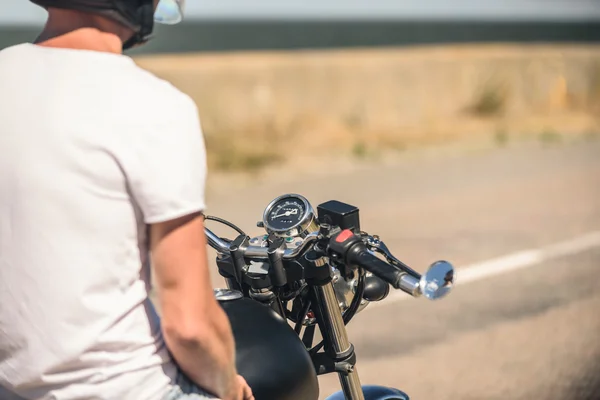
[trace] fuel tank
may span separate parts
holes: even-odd
[[[216,296],[225,312],[229,317],[236,343],[236,359],[238,372],[244,377],[252,389],[256,400],[318,400],[319,390],[317,375],[310,357],[304,345],[298,336],[286,321],[269,308],[253,300],[241,297],[241,293],[222,289],[214,291]]]

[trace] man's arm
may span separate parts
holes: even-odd
[[[203,228],[203,218],[199,213],[169,221],[150,225],[151,250],[162,315],[162,327],[167,345],[178,365],[188,377],[201,387],[209,391],[224,400],[239,399],[241,387],[237,378],[234,355],[235,347],[230,324],[226,315],[214,297],[209,275],[206,248],[206,239]]]
[[[146,118],[134,118],[136,129],[120,138],[123,144],[116,155],[125,174],[132,198],[142,211],[143,221],[149,227],[150,247],[162,313],[162,327],[167,345],[176,362],[186,375],[200,386],[225,400],[251,399],[250,390],[236,373],[234,355],[234,342],[229,321],[214,296],[209,276],[202,212],[205,208],[206,151],[197,108],[192,99],[168,85],[152,83],[156,85],[156,94],[145,104]]]

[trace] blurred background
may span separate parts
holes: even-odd
[[[158,27],[156,40],[131,53],[137,63],[188,93],[198,105],[209,153],[208,213],[231,220],[252,234],[261,233],[255,226],[269,200],[288,191],[303,194],[315,205],[334,198],[360,207],[363,230],[380,235],[398,257],[421,272],[436,259],[447,259],[458,267],[456,290],[446,299],[434,303],[394,296],[361,312],[349,326],[363,383],[398,386],[416,399],[600,399],[600,107],[600,3],[596,0],[413,1],[307,0],[292,3],[272,0],[188,1],[188,20],[178,27]],[[0,0],[0,48],[35,39],[44,19],[44,11],[23,0]],[[322,397],[339,388],[335,377],[322,377]],[[223,285],[215,269],[214,286]]]

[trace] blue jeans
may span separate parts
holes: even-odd
[[[162,400],[207,400],[209,399],[218,400],[218,398],[208,393],[200,388],[196,385],[179,370],[175,384],[172,388]]]
[[[184,374],[179,371],[175,383],[169,392],[164,396],[162,400],[218,400],[218,398],[208,393],[200,388],[187,378]],[[0,400],[26,400],[22,398],[0,386]]]

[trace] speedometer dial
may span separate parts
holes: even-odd
[[[263,222],[267,231],[285,235],[286,236],[295,236],[300,234],[312,224],[314,220],[314,213],[311,206],[306,199],[301,196],[289,194],[278,198],[271,202],[265,211],[263,218]]]
[[[301,221],[305,213],[305,205],[298,199],[290,198],[288,199],[284,199],[274,205],[272,210],[268,216],[268,225],[275,230],[281,231],[282,230],[287,230],[291,229]]]

